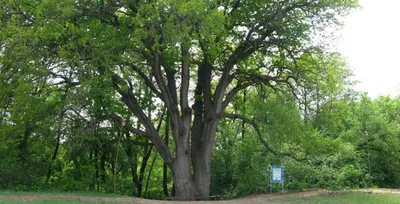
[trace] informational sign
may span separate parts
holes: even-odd
[[[282,168],[277,167],[279,168],[274,167],[276,168],[273,167],[272,170],[272,180],[275,182],[281,182],[283,180],[282,175]]]
[[[270,187],[270,193],[272,193],[272,187],[273,183],[281,183],[282,187],[282,194],[284,191],[284,168],[280,166],[271,166],[271,170]]]

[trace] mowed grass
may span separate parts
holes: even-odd
[[[20,191],[7,190],[3,191],[0,191],[0,195],[17,195],[15,196],[22,195],[30,196],[41,195],[59,195],[74,196],[78,196],[97,197],[123,197],[120,195],[118,195],[110,193],[91,192],[89,191],[62,191],[54,190],[34,191]]]
[[[95,200],[89,200],[78,198],[81,197],[96,197],[119,198],[123,196],[113,194],[109,194],[93,192],[76,192],[54,191],[48,191],[37,192],[15,191],[0,191],[0,204],[23,204],[27,203],[38,204],[88,204],[103,204],[120,203],[116,201],[110,202]],[[36,198],[39,197],[45,197],[47,196],[51,198]],[[55,199],[50,197],[55,196]],[[61,198],[56,196],[61,196]]]
[[[313,203],[322,204],[400,204],[400,195],[386,194],[376,194],[354,193],[350,193],[346,194],[333,195],[323,196],[298,197],[275,198],[271,199],[268,203],[273,204],[315,204]]]
[[[106,204],[119,203],[117,202],[113,202],[95,201],[87,201],[76,199],[48,199],[30,200],[10,199],[6,199],[0,198],[0,204],[44,204]]]
[[[354,193],[345,194],[322,196],[298,197],[280,197],[265,200],[263,203],[274,204],[315,204],[313,203],[322,204],[396,204],[400,204],[400,195],[388,194],[376,194]],[[83,197],[75,197],[73,196],[83,196],[79,193],[71,193],[67,195],[63,193],[58,194],[54,193],[24,193],[0,192],[0,204],[23,204],[27,203],[40,204],[93,204],[97,203],[101,204],[122,203],[117,201],[118,197],[114,195],[116,201],[112,200],[103,201],[100,199],[94,198],[97,200],[85,199],[84,197],[99,196],[97,193],[90,193]],[[240,201],[244,204],[253,203],[250,201],[242,200]],[[53,196],[66,196],[61,198],[57,197],[51,198]],[[49,195],[50,197],[41,197],[39,196]],[[232,203],[238,203],[234,199]],[[218,202],[214,202],[212,203],[218,204]]]

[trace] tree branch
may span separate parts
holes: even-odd
[[[101,117],[104,119],[112,119],[114,121],[120,123],[118,124],[122,124],[123,121],[127,124],[123,127],[132,133],[134,134],[148,138],[151,138],[148,135],[148,133],[141,130],[135,128],[130,124],[123,120],[123,118],[115,114],[108,114]]]
[[[142,78],[144,82],[157,97],[164,101],[165,101],[165,99],[161,93],[154,85],[151,81],[143,71],[139,69],[140,68],[132,64],[129,64],[129,67],[135,72]]]
[[[248,32],[248,33],[244,41],[240,43],[230,56],[224,65],[223,72],[218,84],[215,92],[214,99],[216,106],[216,112],[219,113],[222,111],[222,102],[225,90],[229,85],[230,83],[228,79],[230,73],[233,68],[240,60],[245,59],[252,54],[258,50],[258,49],[266,44],[265,39],[269,36],[276,31],[277,27],[270,25],[269,26],[262,22],[261,22],[254,27],[249,29],[252,32]],[[278,11],[267,18],[264,22],[272,22],[277,21],[284,18],[290,11],[300,8],[308,6],[318,1],[311,1],[303,3],[295,3],[283,9],[278,9]],[[266,29],[260,33],[259,38],[250,38],[256,28],[257,29],[262,27],[266,27]]]
[[[178,107],[177,106],[176,86],[175,84],[174,73],[170,70],[166,70],[167,77],[168,83],[168,88],[164,80],[164,77],[162,73],[161,66],[161,57],[158,52],[152,51],[154,57],[153,70],[154,76],[161,93],[165,99],[164,102],[166,105],[169,111],[173,124],[180,124],[180,119],[179,121],[180,116]],[[166,66],[165,69],[169,69]]]
[[[239,91],[244,89],[252,85],[254,83],[250,82],[245,82],[247,83],[240,83],[228,93],[223,102],[223,109],[225,109],[233,99],[234,97]]]
[[[279,156],[287,156],[299,161],[304,160],[306,159],[300,159],[293,153],[282,153],[278,152],[271,147],[268,143],[263,137],[258,125],[255,121],[248,118],[242,115],[238,114],[230,114],[226,113],[225,112],[224,117],[234,119],[240,119],[249,124],[253,126],[254,130],[255,129],[259,139],[266,149],[273,154]]]
[[[182,60],[182,66],[181,79],[180,98],[180,102],[181,110],[182,112],[186,112],[186,109],[189,108],[188,101],[189,82],[190,77],[189,68],[189,49],[183,45],[181,46]]]
[[[127,105],[130,110],[146,128],[147,137],[151,140],[163,159],[168,165],[173,172],[173,157],[171,153],[159,134],[157,130],[152,123],[152,121],[145,115],[143,111],[138,105],[137,100],[131,90],[124,91],[120,86],[120,83],[124,83],[124,80],[117,75],[115,73],[112,77],[113,85],[114,87],[122,97],[122,101]]]

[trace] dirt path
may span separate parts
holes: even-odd
[[[84,196],[62,195],[0,195],[0,198],[23,200],[28,202],[35,200],[47,200],[60,199],[73,200],[94,201],[130,203],[139,204],[181,204],[185,203],[200,204],[264,204],[268,200],[272,198],[283,197],[297,197],[312,196],[325,195],[342,194],[352,192],[370,193],[385,194],[400,194],[400,190],[396,189],[363,189],[359,190],[337,191],[332,191],[320,189],[316,190],[311,190],[303,192],[292,193],[282,194],[267,194],[253,195],[237,199],[232,200],[216,201],[190,201],[192,202],[184,201],[166,201],[143,199],[131,197],[92,197]]]

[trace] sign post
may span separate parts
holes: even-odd
[[[284,191],[284,168],[280,166],[277,166],[273,165],[272,167],[271,165],[271,170],[270,187],[270,193],[272,193],[272,184],[275,183],[281,183],[282,189],[282,194]]]

